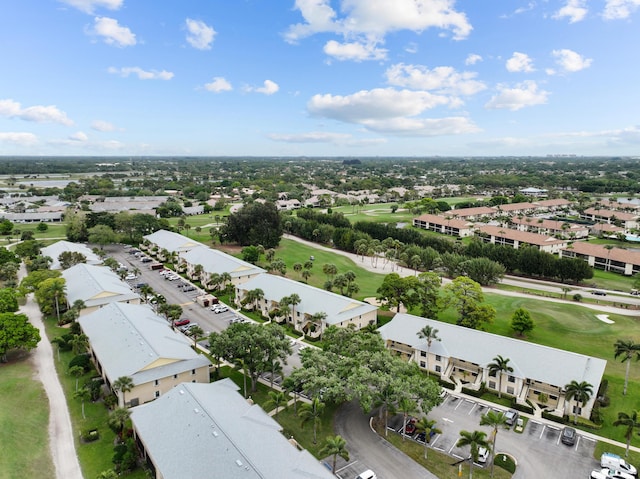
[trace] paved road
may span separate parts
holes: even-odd
[[[350,456],[349,464],[342,460],[338,463],[337,472],[339,477],[345,479],[353,479],[360,473],[368,469],[373,470],[377,475],[378,479],[391,479],[401,477],[405,479],[437,479],[437,477],[407,456],[396,449],[370,429],[369,422],[370,416],[363,414],[357,402],[353,401],[342,405],[337,412],[335,423],[336,427],[336,433],[342,436],[346,441]]]

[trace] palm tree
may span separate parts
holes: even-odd
[[[232,280],[231,274],[228,272],[222,272],[220,276],[223,287],[226,290]]]
[[[300,296],[298,294],[294,293],[288,297],[288,303],[292,308],[292,321],[295,327],[296,322],[295,319],[295,306],[299,304],[300,304],[301,300]]]
[[[567,402],[574,400],[583,407],[593,394],[593,386],[585,381],[578,383],[575,379],[565,386],[565,395]],[[574,407],[574,424],[577,424],[578,408]]]
[[[320,452],[324,455],[333,456],[332,467],[332,472],[335,476],[337,457],[339,456],[349,462],[349,453],[346,449],[346,441],[339,435],[332,437],[326,437],[325,445]]]
[[[270,391],[268,394],[269,400],[265,402],[265,407],[269,408],[274,406],[275,410],[275,416],[277,416],[279,412],[279,408],[286,404],[287,400],[286,396],[283,392],[279,391]]]
[[[83,419],[86,419],[85,412],[85,401],[91,397],[91,393],[89,389],[85,386],[74,392],[74,398],[80,399],[82,404],[82,413]]]
[[[427,459],[427,445],[430,441],[431,432],[437,433],[441,433],[441,430],[435,427],[437,420],[432,420],[425,416],[422,416],[415,424],[417,431],[425,433],[424,452],[424,458]]]
[[[310,318],[311,322],[315,325],[319,326],[320,332],[320,339],[322,339],[322,335],[324,330],[324,323],[327,317],[327,313],[323,312],[325,311],[319,311],[321,312],[314,313]]]
[[[490,374],[494,374],[498,375],[499,385],[498,393],[498,397],[501,398],[502,388],[502,378],[503,372],[513,372],[513,368],[508,365],[510,359],[498,355],[492,359],[494,362],[489,364],[487,367]]]
[[[75,334],[69,342],[71,344],[73,353],[78,355],[84,353],[89,345],[89,340],[87,336],[83,334]]]
[[[625,433],[624,435],[627,440],[626,447],[625,457],[629,457],[628,456],[631,440],[636,430],[640,430],[640,422],[638,416],[638,411],[634,410],[630,416],[624,412],[619,412],[617,420],[613,422],[613,426],[621,426],[625,427]]]
[[[193,343],[193,347],[197,352],[197,343],[198,339],[202,338],[204,334],[204,330],[199,326],[195,326],[191,327],[188,332],[192,339],[193,339],[194,345]]]
[[[124,429],[126,424],[130,417],[130,413],[128,409],[124,408],[116,408],[110,415],[108,421],[109,427],[113,429],[116,433],[121,442]]]
[[[248,290],[242,302],[246,305],[247,304],[252,304],[252,310],[257,310],[257,303],[264,298],[264,291],[259,288]]]
[[[126,405],[125,393],[129,392],[133,389],[134,385],[132,378],[126,376],[122,376],[115,380],[112,386],[116,392],[122,392],[123,405]]]
[[[75,366],[70,367],[68,371],[69,374],[76,377],[75,391],[79,390],[78,389],[78,383],[79,379],[85,372],[83,367],[78,365],[73,365]]]
[[[320,398],[314,397],[310,403],[305,403],[301,405],[300,410],[298,414],[302,419],[302,425],[309,421],[313,421],[313,443],[317,445],[317,428],[321,421],[322,416],[324,411],[325,404],[318,399]]]
[[[457,447],[470,446],[471,449],[469,470],[470,472],[469,477],[472,478],[473,463],[477,462],[479,449],[482,447],[489,449],[490,445],[486,438],[486,433],[479,431],[475,431],[471,432],[462,430],[464,431],[460,431],[460,438],[456,444]]]
[[[640,344],[635,343],[632,339],[624,340],[620,339],[615,342],[614,347],[615,351],[614,355],[615,359],[622,355],[622,362],[626,362],[626,369],[624,386],[623,391],[623,395],[626,395],[627,391],[631,360],[635,356],[636,360],[640,359]]]
[[[417,407],[417,403],[411,398],[407,396],[402,396],[398,402],[398,408],[403,414],[403,425],[404,423],[403,429],[402,440],[404,441],[406,436],[405,431],[406,426],[408,421],[408,416],[416,411]]]
[[[491,441],[492,449],[492,456],[495,460],[495,452],[497,436],[498,431],[500,427],[505,428],[507,427],[506,422],[506,415],[502,412],[497,412],[493,410],[489,410],[486,414],[481,417],[480,425],[485,425],[489,426],[493,428],[492,435],[493,436]],[[491,477],[493,477],[494,469],[494,460],[492,460],[491,465]]]
[[[426,339],[427,343],[427,353],[426,362],[427,374],[430,374],[429,363],[430,348],[433,341],[440,341],[438,334],[439,330],[429,325],[425,325],[417,334],[420,339]]]

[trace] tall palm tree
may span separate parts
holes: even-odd
[[[332,472],[335,476],[337,457],[339,456],[349,462],[349,453],[346,448],[346,441],[339,435],[332,437],[327,437],[325,444],[320,453],[324,455],[332,456],[333,459],[332,464]]]
[[[420,339],[426,339],[427,343],[427,355],[426,360],[427,374],[430,374],[429,362],[430,348],[434,340],[438,341],[442,340],[438,337],[439,330],[429,325],[425,325],[417,334]]]
[[[576,380],[572,380],[569,384],[565,385],[565,396],[568,403],[574,400],[583,407],[593,394],[593,386],[586,381],[578,382]],[[577,420],[578,412],[576,407],[574,410],[574,424],[577,424]]]
[[[89,340],[87,336],[83,334],[75,334],[69,342],[71,344],[73,353],[78,355],[84,353],[87,349],[89,345]]]
[[[614,355],[615,359],[622,355],[622,362],[626,362],[626,369],[624,386],[623,391],[623,395],[626,395],[627,391],[631,360],[635,357],[636,361],[640,358],[640,344],[635,343],[633,340],[629,339],[625,340],[619,339],[614,343]]]
[[[635,432],[640,429],[640,420],[638,416],[638,411],[634,410],[631,415],[624,412],[619,412],[617,420],[613,422],[613,426],[621,426],[625,427],[625,433],[624,435],[627,441],[626,448],[625,457],[629,457],[628,456],[631,440]]]
[[[498,397],[501,398],[502,388],[502,376],[504,372],[513,372],[513,368],[507,364],[510,362],[510,358],[504,358],[500,355],[498,355],[492,359],[495,362],[488,364],[487,368],[490,374],[496,373],[498,377],[499,384],[498,388]]]
[[[296,322],[295,319],[295,309],[296,305],[300,304],[301,300],[300,296],[298,294],[294,293],[288,297],[288,303],[292,308],[292,321],[295,327]]]
[[[273,406],[275,409],[275,416],[277,416],[281,406],[286,405],[287,399],[285,393],[280,391],[268,391],[269,400],[265,402],[265,406],[268,408]]]
[[[222,281],[223,289],[227,289],[232,280],[231,274],[228,272],[222,272],[220,276]]]
[[[473,463],[478,461],[478,457],[479,449],[482,447],[489,449],[490,445],[486,438],[486,433],[479,431],[475,431],[471,432],[462,430],[464,431],[460,431],[460,438],[456,444],[457,447],[470,446],[471,454],[470,453],[469,476],[472,479]]]
[[[132,378],[127,376],[122,376],[115,380],[112,386],[116,392],[122,392],[123,406],[126,405],[125,393],[129,392],[133,389],[134,385]]]
[[[491,447],[492,456],[491,469],[491,477],[493,477],[494,471],[494,464],[497,436],[498,431],[500,427],[505,428],[507,427],[505,414],[502,412],[497,412],[493,410],[489,410],[486,414],[481,417],[480,425],[485,425],[489,426],[493,428],[492,434]]]
[[[310,319],[313,324],[318,326],[320,330],[320,338],[322,341],[322,337],[324,330],[324,323],[327,317],[327,313],[323,312],[325,311],[321,311],[313,314],[310,318]]]
[[[118,436],[119,440],[122,441],[122,437],[125,426],[130,417],[130,413],[128,409],[124,408],[116,408],[110,415],[108,421],[108,426],[114,430]]]
[[[302,426],[307,422],[312,421],[313,425],[313,443],[317,445],[317,429],[323,414],[325,405],[318,397],[314,397],[310,403],[305,403],[301,405],[298,415],[302,418]]]
[[[426,416],[422,416],[415,424],[417,431],[425,433],[424,452],[424,458],[427,459],[427,445],[430,441],[431,432],[438,433],[443,432],[435,426],[438,421],[430,419]]]
[[[398,402],[398,408],[403,414],[403,420],[404,427],[405,429],[408,421],[408,416],[416,411],[418,406],[415,400],[407,396],[402,396]],[[406,435],[403,428],[402,440],[404,441]]]
[[[81,400],[82,408],[82,413],[83,419],[86,419],[85,412],[85,401],[91,397],[91,393],[89,389],[85,386],[74,392],[74,398],[80,399]]]

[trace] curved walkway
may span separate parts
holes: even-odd
[[[33,294],[29,294],[25,305],[21,307],[20,311],[28,316],[31,323],[40,330],[41,339],[32,356],[36,375],[43,385],[49,401],[49,446],[56,472],[56,479],[83,479],[75,448],[73,429],[64,393],[54,366],[54,360],[53,349],[47,337],[39,308],[34,299]]]

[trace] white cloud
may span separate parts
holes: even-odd
[[[262,87],[253,87],[249,86],[245,87],[245,91],[252,92],[261,93],[267,95],[271,95],[280,90],[278,84],[270,80],[265,80]]]
[[[365,60],[382,60],[386,59],[387,53],[388,50],[384,49],[376,48],[375,43],[364,44],[359,42],[354,42],[340,43],[334,40],[330,40],[325,44],[324,49],[325,54],[334,57],[339,60],[353,60],[358,62]]]
[[[103,37],[104,42],[110,45],[114,45],[119,47],[132,46],[137,43],[135,34],[127,27],[120,26],[117,20],[106,17],[95,17],[94,22],[94,26],[92,32],[97,35]]]
[[[370,120],[363,123],[369,130],[381,133],[393,134],[400,136],[416,136],[427,137],[476,133],[482,130],[466,117],[449,117],[447,118],[432,119],[412,118],[396,118],[385,120]]]
[[[511,58],[507,60],[506,65],[506,69],[510,72],[531,72],[535,71],[531,58],[526,54],[519,52],[514,52]]]
[[[304,22],[290,26],[285,35],[287,41],[294,42],[319,32],[331,32],[350,37],[362,35],[371,39],[382,40],[387,33],[400,30],[408,30],[418,32],[431,28],[438,28],[451,31],[455,40],[464,39],[469,35],[472,29],[464,13],[454,10],[454,0],[365,0],[341,0],[339,9],[344,15],[341,19],[330,4],[330,0],[296,0],[295,7],[302,15]]]
[[[382,89],[364,90],[348,96],[343,96],[327,94],[321,95],[314,95],[308,103],[307,108],[312,115],[325,117],[347,122],[362,123],[371,119],[388,119],[392,118],[417,115],[425,111],[448,103],[449,99],[445,96],[435,95],[425,91],[398,90],[391,88]]]
[[[85,13],[89,14],[93,14],[96,8],[105,8],[111,10],[117,10],[123,5],[123,0],[60,0],[61,2],[71,6]]]
[[[358,139],[349,134],[326,132],[317,132],[312,132],[293,134],[269,134],[268,137],[275,141],[289,143],[321,143],[352,147],[355,146],[370,146],[382,144],[388,141],[382,138]]]
[[[221,77],[214,77],[212,82],[204,84],[204,87],[206,90],[217,93],[225,91],[230,91],[233,89],[231,83],[226,80],[225,78]]]
[[[467,95],[472,95],[487,88],[485,84],[474,79],[478,75],[474,72],[457,72],[453,67],[443,66],[437,67],[431,70],[423,66],[417,65],[406,65],[401,63],[391,66],[385,73],[387,80],[391,85],[410,88],[417,90],[434,90],[443,93]]]
[[[73,125],[73,121],[67,117],[66,113],[60,110],[55,105],[44,106],[40,105],[23,108],[20,103],[10,99],[0,100],[0,115],[9,118],[18,118],[27,121],[32,121],[42,123],[46,122],[57,123],[68,126]]]
[[[6,143],[13,144],[21,146],[28,146],[36,144],[38,141],[37,137],[34,134],[26,132],[0,132],[0,143]]]
[[[603,13],[603,17],[608,20],[623,19],[627,18],[636,10],[640,7],[640,0],[607,0],[604,12]]]
[[[552,55],[556,60],[556,64],[560,66],[561,72],[576,72],[590,67],[593,59],[588,59],[577,53],[569,49],[553,50]],[[556,72],[550,69],[549,73]]]
[[[216,32],[213,27],[209,26],[200,20],[195,20],[187,18],[186,21],[186,26],[189,33],[186,38],[187,42],[193,47],[200,50],[209,50],[216,34]]]
[[[69,136],[69,140],[77,142],[84,142],[88,141],[88,137],[84,132],[80,131],[74,133]]]
[[[125,78],[131,75],[136,75],[141,80],[169,80],[173,78],[174,74],[165,70],[160,71],[154,70],[144,70],[139,67],[124,67],[120,68],[112,67],[108,67],[108,73],[115,74]]]
[[[469,54],[465,60],[465,64],[468,65],[474,65],[479,62],[483,61],[483,57],[477,54]]]
[[[101,120],[96,120],[91,123],[91,128],[97,131],[104,132],[108,132],[115,131],[116,127],[112,124],[108,122]]]
[[[587,8],[585,8],[585,0],[568,0],[566,5],[559,9],[553,16],[554,19],[562,19],[566,17],[569,19],[569,23],[575,23],[583,20],[588,12]]]
[[[484,106],[489,109],[508,109],[516,111],[525,107],[543,104],[547,102],[549,92],[543,90],[539,90],[535,81],[526,81],[518,84],[514,88],[510,88],[503,84],[497,85],[498,94],[493,96],[489,102]]]

